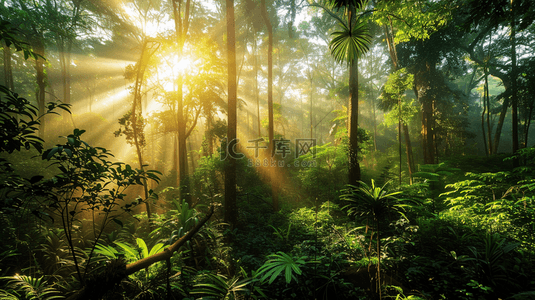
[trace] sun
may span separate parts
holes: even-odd
[[[184,75],[194,67],[195,61],[191,57],[187,56],[183,56],[179,58],[178,55],[167,55],[161,59],[161,63],[157,66],[157,76],[160,81],[163,88],[166,92],[170,92],[176,90],[175,81],[179,75]]]

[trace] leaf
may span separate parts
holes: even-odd
[[[119,225],[121,227],[123,227],[123,225],[122,221],[118,220],[120,219],[114,218],[113,217],[112,221]],[[111,190],[110,193],[112,193]]]
[[[140,238],[136,238],[136,242],[139,248],[141,249],[142,253],[142,258],[145,258],[149,256],[148,253],[148,248],[144,240]]]
[[[29,180],[30,184],[34,184],[38,182],[44,178],[45,177],[41,175],[37,175],[35,176],[34,176]]]

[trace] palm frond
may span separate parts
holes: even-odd
[[[44,276],[37,278],[29,276],[23,275],[17,275],[10,277],[2,277],[1,279],[7,280],[8,284],[8,287],[16,291],[24,293],[26,299],[33,300],[44,300],[65,299],[57,290],[49,286],[48,285]],[[8,297],[12,295],[6,292]]]
[[[344,22],[339,22],[340,30],[332,33],[333,38],[329,44],[329,49],[334,59],[339,63],[345,62],[349,64],[365,53],[369,50],[369,45],[371,42],[371,36],[365,22],[361,21],[357,21],[357,23],[353,25],[351,29]]]

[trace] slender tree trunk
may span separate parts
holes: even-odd
[[[435,151],[433,140],[433,132],[432,128],[433,124],[432,109],[432,101],[426,98],[422,104],[422,112],[423,116],[422,121],[422,131],[424,144],[424,164],[434,164],[435,160],[434,149]]]
[[[273,30],[271,22],[269,17],[265,0],[261,0],[262,10],[262,16],[266,25],[268,33],[268,119],[269,123],[268,127],[269,145],[268,149],[269,153],[273,153],[274,147],[274,136],[273,103],[273,61],[272,57],[273,51]],[[277,183],[272,172],[272,191],[273,207],[276,212],[279,208],[278,197],[278,192]]]
[[[183,105],[183,74],[178,74],[177,83],[177,102],[178,146],[178,175],[180,190],[180,197],[185,200],[190,206],[192,205],[187,182],[187,168],[188,164],[187,160],[186,137],[186,128]],[[185,6],[184,19],[182,19],[182,0],[172,0],[173,6],[173,12],[175,23],[175,29],[178,46],[178,56],[180,60],[183,54],[183,50],[189,27],[189,20],[190,0],[187,0]]]
[[[195,171],[195,162],[194,155],[192,153],[192,143],[191,139],[188,139],[187,143],[188,149],[191,165],[191,173],[193,174]]]
[[[493,149],[492,146],[492,142],[490,120],[490,113],[491,115],[490,107],[490,103],[488,85],[488,73],[486,69],[485,72],[485,76],[484,95],[486,110],[486,120],[487,130],[488,138],[487,136],[488,142],[488,146],[489,152]],[[489,153],[490,156],[494,153]]]
[[[485,100],[484,99],[482,96],[481,101],[483,108],[483,110],[481,116],[481,125],[483,141],[484,142],[485,156],[486,154],[487,158],[492,150],[487,148],[489,147],[488,146],[486,138],[485,121],[485,116],[487,108],[487,105]]]
[[[498,153],[498,148],[501,136],[501,132],[504,124],[505,118],[509,105],[509,97],[505,97],[503,103],[502,107],[496,128],[495,134],[494,136],[493,149],[492,153]],[[504,85],[507,90],[507,85],[504,84]]]
[[[210,111],[207,113],[206,124],[206,137],[208,145],[208,155],[212,155],[214,153],[213,144],[213,134],[212,129],[213,117]]]
[[[259,88],[258,79],[258,69],[257,40],[256,33],[255,31],[254,40],[254,45],[253,43],[254,49],[253,51],[254,55],[254,62],[255,84],[255,92],[256,100],[257,118],[257,122],[258,138],[262,137],[261,128],[260,106]]]
[[[143,136],[143,132],[138,132],[138,120],[141,120],[142,116],[141,103],[141,99],[143,80],[146,65],[145,64],[149,60],[144,58],[147,52],[147,43],[145,40],[143,43],[141,55],[137,67],[137,71],[135,84],[134,89],[134,95],[131,118],[132,128],[133,132],[134,146],[135,144],[138,160],[140,170],[144,171],[143,157],[142,152],[142,143],[139,138]],[[152,217],[148,192],[148,188],[146,179],[143,179],[144,194],[146,202],[145,203],[146,210],[149,221],[149,224],[151,224]],[[150,57],[150,53],[148,56]]]
[[[3,56],[4,62],[4,77],[5,81],[4,82],[5,86],[11,90],[12,92],[14,89],[14,84],[12,70],[12,56],[10,47],[6,45],[4,45],[3,50],[4,58]]]
[[[377,125],[376,106],[376,100],[375,96],[372,96],[372,101],[373,119],[373,126],[374,130],[373,137],[374,148],[374,152],[377,152]],[[375,169],[375,164],[376,158],[374,154],[374,156],[374,171]]]
[[[409,179],[411,186],[413,182],[413,179],[412,174],[413,174],[415,170],[414,161],[411,143],[410,139],[409,130],[407,125],[404,121],[403,124],[403,129],[406,148],[406,152],[409,171]]]
[[[310,139],[313,139],[313,127],[314,129],[313,122],[313,82],[312,71],[310,71],[310,94],[309,98],[310,106],[309,114],[310,122]]]
[[[45,100],[46,76],[44,68],[44,59],[40,58],[35,59],[36,79],[37,86],[36,93],[36,99],[38,106],[39,114],[42,115],[45,113]],[[33,44],[34,52],[44,57],[45,53],[45,47],[43,42],[41,38],[35,38]],[[39,128],[39,137],[44,138],[46,127],[46,118],[42,118]]]
[[[398,99],[398,136],[399,164],[399,185],[401,188],[402,180],[402,142],[401,133],[402,129],[401,128],[402,124],[401,113],[401,101],[402,100]]]
[[[522,148],[526,148],[528,143],[529,131],[530,126],[533,113],[534,104],[534,100],[531,100],[532,102],[529,107],[527,115],[525,119],[524,132],[524,138]]]
[[[354,185],[361,180],[361,173],[358,158],[359,145],[358,144],[358,116],[359,112],[358,107],[358,59],[355,59],[351,64],[349,70],[349,90],[350,92],[348,110],[348,125],[349,147],[349,171],[348,175],[349,183]]]
[[[237,99],[236,66],[235,32],[234,0],[226,0],[227,43],[228,67],[228,117],[227,140],[227,145],[230,149],[236,140],[237,120],[237,108],[236,103]],[[228,155],[229,162],[225,171],[225,207],[224,220],[234,228],[237,224],[236,188],[236,164],[235,157]]]
[[[517,72],[516,41],[516,23],[515,16],[514,1],[512,0],[510,1],[511,7],[511,60],[512,68],[511,72],[512,104],[512,140],[513,144],[512,146],[512,150],[515,155],[519,149],[519,144],[518,121],[518,109],[517,80]],[[518,158],[513,158],[513,166],[518,168],[519,162]]]

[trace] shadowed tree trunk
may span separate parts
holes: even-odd
[[[4,58],[3,56],[4,62],[4,79],[5,79],[4,83],[6,87],[13,91],[14,89],[14,84],[12,70],[12,59],[11,48],[8,46],[4,44],[3,50]]]
[[[41,115],[45,113],[45,91],[46,85],[45,80],[46,76],[44,68],[44,59],[39,57],[35,60],[36,80],[37,85],[36,94],[36,100],[38,104],[38,110]],[[44,57],[45,53],[45,47],[41,38],[38,37],[34,39],[32,44],[34,52]],[[39,130],[39,135],[42,139],[45,133],[46,127],[46,118],[43,118],[40,123]]]
[[[518,104],[517,81],[517,71],[516,40],[516,25],[514,4],[517,3],[512,0],[510,1],[511,9],[511,68],[512,100],[512,139],[512,150],[514,155],[519,149],[519,141],[518,122],[519,124],[518,115]],[[515,157],[513,160],[513,166],[518,168],[519,164],[519,160]]]
[[[187,183],[187,168],[188,164],[187,160],[186,137],[186,128],[183,105],[183,74],[178,74],[177,83],[177,111],[176,115],[177,119],[178,159],[178,184],[180,187],[180,195],[181,199],[185,199],[190,206],[192,205]],[[190,0],[186,0],[185,7],[184,6],[183,0],[172,0],[174,21],[175,25],[175,30],[178,47],[177,52],[179,59],[181,59],[183,54],[183,49],[189,28]]]
[[[349,82],[349,90],[350,92],[348,108],[348,125],[349,147],[349,183],[354,185],[361,180],[361,176],[360,165],[358,161],[358,112],[359,114],[358,105],[358,59],[354,59],[350,66],[349,71],[350,75]]]

